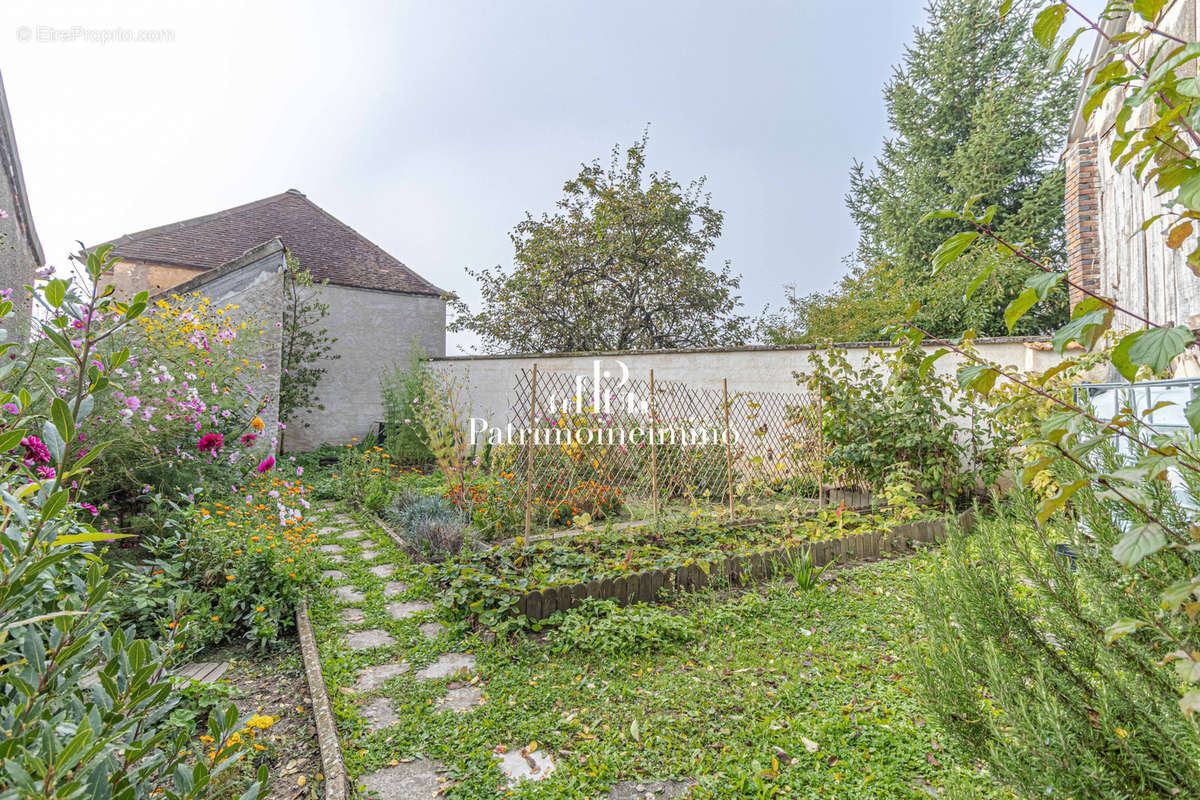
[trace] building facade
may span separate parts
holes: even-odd
[[[1116,301],[1118,305],[1158,324],[1182,324],[1194,329],[1200,328],[1200,280],[1185,263],[1194,243],[1189,242],[1177,250],[1167,247],[1167,233],[1174,217],[1160,216],[1171,209],[1173,196],[1160,196],[1153,181],[1146,185],[1133,174],[1132,164],[1119,171],[1110,158],[1116,135],[1116,119],[1126,96],[1119,88],[1110,91],[1099,108],[1086,121],[1081,113],[1092,73],[1111,58],[1111,49],[1104,37],[1097,37],[1063,158],[1066,172],[1065,208],[1069,275],[1075,283]],[[1200,8],[1196,0],[1178,0],[1166,6],[1159,28],[1186,41],[1196,41]],[[1110,38],[1141,24],[1139,16],[1130,12],[1104,22],[1104,33]],[[1133,330],[1143,325],[1128,315],[1119,314],[1113,325],[1119,329]],[[1144,104],[1129,126],[1148,124],[1153,104]],[[1083,297],[1082,292],[1072,291],[1072,305]],[[1150,54],[1141,52],[1132,55],[1143,60]]]
[[[11,117],[2,79],[0,79],[0,211],[5,212],[0,218],[0,289],[8,292],[15,309],[12,321],[0,336],[0,341],[24,341],[28,335],[31,309],[29,297],[23,287],[34,283],[36,270],[45,264],[43,250],[37,235],[29,205]]]

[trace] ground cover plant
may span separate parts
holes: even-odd
[[[673,598],[668,606],[615,609],[603,602],[564,615],[561,625],[539,637],[517,636],[490,641],[453,618],[439,617],[443,627],[426,636],[425,627],[438,620],[437,591],[425,566],[411,562],[364,518],[323,535],[321,542],[342,547],[331,581],[338,590],[315,599],[311,610],[349,772],[359,786],[377,770],[433,763],[440,767],[440,795],[449,798],[599,798],[611,787],[671,779],[691,784],[692,798],[845,797],[923,798],[954,787],[973,797],[998,797],[920,704],[907,645],[915,614],[910,579],[930,568],[927,554],[839,570],[811,589],[781,579],[751,590],[712,590]],[[556,766],[543,780],[508,784],[496,765],[498,752],[551,756]],[[417,672],[453,652],[469,656],[458,673],[423,681]],[[346,637],[366,628],[384,630],[392,639],[376,647],[349,649]],[[405,666],[369,688],[357,684],[363,669],[399,662]],[[464,712],[441,705],[447,692],[480,692]],[[599,642],[587,632],[610,622],[634,628]],[[394,601],[416,611],[399,619],[388,611]],[[389,722],[378,719],[380,701],[396,716]],[[360,594],[347,601],[346,589]]]

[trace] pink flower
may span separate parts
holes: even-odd
[[[253,445],[257,438],[255,434],[250,432],[247,432],[240,437],[240,441],[242,445],[248,447]]]
[[[48,449],[40,439],[36,436],[29,436],[24,438],[20,441],[20,445],[25,449],[24,459],[25,465],[31,467],[38,464],[50,463],[52,460]]]
[[[275,460],[273,456],[268,456],[268,458],[260,463],[256,468],[258,473],[265,473],[271,470],[275,464]]]
[[[205,435],[200,438],[197,444],[197,449],[203,452],[215,452],[223,447],[224,443],[224,438],[222,434],[218,433],[211,433]]]
[[[53,467],[45,466],[37,466],[36,473],[39,479],[44,480],[48,480],[52,479],[56,476],[56,472]]]

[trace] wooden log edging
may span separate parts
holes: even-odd
[[[301,600],[297,612],[297,627],[306,677],[311,698],[324,777],[324,800],[348,800],[348,779],[336,731],[333,712],[321,669],[315,638],[308,614],[306,601]]]
[[[518,598],[517,610],[533,621],[544,619],[557,611],[564,611],[579,605],[584,598],[612,599],[623,605],[637,602],[654,603],[660,590],[666,588],[682,591],[692,591],[706,586],[715,579],[743,586],[765,581],[774,575],[776,562],[800,557],[806,548],[812,550],[814,566],[823,566],[839,558],[852,561],[862,557],[879,557],[911,550],[914,542],[939,543],[945,540],[947,520],[943,518],[904,524],[886,533],[856,534],[839,539],[799,544],[742,556],[723,557],[709,562],[698,562],[531,591]],[[957,515],[958,526],[968,530],[974,523],[973,512],[967,511]]]
[[[399,548],[404,552],[408,552],[407,542],[396,532],[378,515],[364,508],[359,509],[363,513]]]

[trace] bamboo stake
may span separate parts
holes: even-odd
[[[656,427],[656,397],[654,372],[651,368],[649,372],[649,391],[650,431],[651,439],[650,448],[652,495],[652,514],[656,521],[659,513],[659,500],[655,435]]]
[[[819,508],[826,508],[826,495],[824,479],[825,467],[825,450],[823,432],[823,407],[822,394],[817,392],[817,417],[816,421],[818,437],[818,484]]]
[[[537,367],[536,361],[532,368],[530,409],[529,418],[529,432],[530,440],[526,443],[527,451],[527,465],[525,503],[525,523],[524,527],[526,541],[531,533],[532,522],[534,441],[535,437],[536,413]]]
[[[725,436],[725,443],[727,467],[727,482],[729,502],[729,509],[731,521],[734,517],[734,495],[730,427],[730,409],[727,377],[723,381]]]

